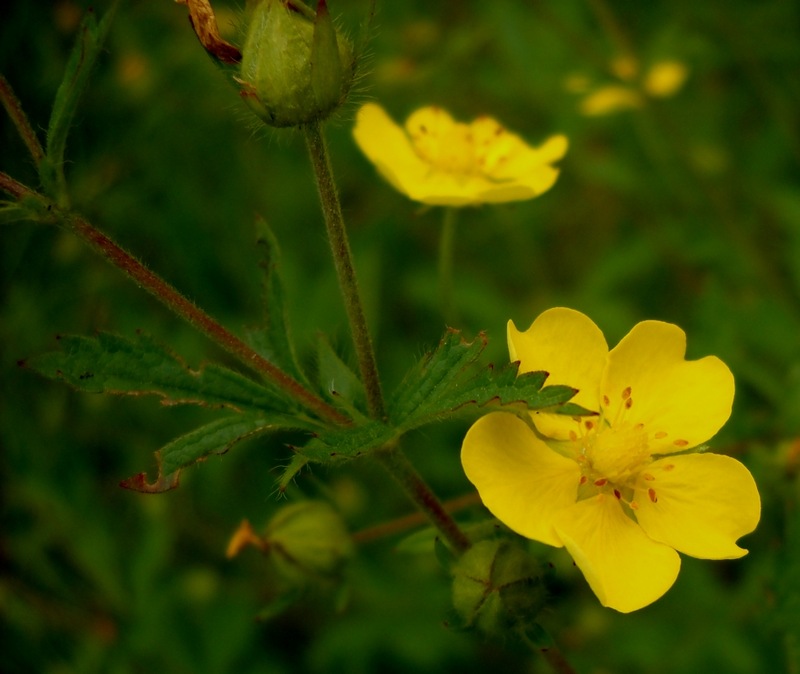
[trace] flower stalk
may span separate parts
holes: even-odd
[[[453,284],[455,230],[457,217],[457,208],[447,207],[444,212],[439,248],[438,271],[441,307],[443,315],[448,326],[453,327],[456,319]]]
[[[39,210],[49,213],[53,220],[60,222],[168,308],[186,321],[244,364],[260,374],[285,393],[324,420],[345,426],[351,423],[349,419],[259,354],[243,341],[198,307],[171,285],[81,216],[64,212],[42,195],[19,183],[5,174],[0,173],[0,188],[20,200],[36,201]]]
[[[399,447],[395,444],[377,451],[374,455],[381,465],[391,474],[413,502],[423,511],[433,525],[456,553],[460,554],[472,547],[470,541]]]
[[[307,145],[312,164],[336,271],[357,355],[360,373],[365,389],[369,415],[377,420],[385,417],[385,407],[373,348],[359,292],[356,274],[342,214],[341,206],[333,176],[327,147],[320,122],[313,122],[304,127]]]

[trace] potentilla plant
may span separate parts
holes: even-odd
[[[388,394],[380,379],[324,135],[324,123],[346,100],[359,69],[361,47],[337,29],[324,0],[312,8],[298,0],[262,0],[251,8],[241,46],[221,39],[211,6],[204,0],[183,0],[202,45],[222,64],[240,97],[266,125],[298,129],[305,139],[359,370],[351,373],[332,351],[320,353],[322,371],[336,370],[346,384],[335,390],[308,373],[297,357],[284,306],[277,240],[262,219],[257,223],[269,312],[264,325],[246,339],[235,335],[71,208],[64,164],[67,131],[114,14],[112,9],[99,22],[88,16],[55,101],[43,147],[6,79],[0,79],[0,95],[39,172],[41,187],[33,188],[0,173],[0,187],[10,198],[3,207],[14,215],[69,230],[169,308],[237,359],[249,375],[214,362],[194,371],[169,348],[144,335],[62,336],[59,351],[28,358],[27,367],[82,391],[159,396],[167,403],[211,406],[226,413],[158,450],[158,475],[151,481],[144,472],[122,482],[123,487],[152,494],[177,487],[182,470],[245,439],[286,429],[306,435],[277,485],[283,490],[307,464],[343,465],[356,459],[377,462],[403,488],[437,533],[437,550],[452,576],[454,625],[505,638],[513,635],[542,652],[557,672],[572,670],[541,627],[541,612],[554,609],[543,564],[529,553],[525,538],[567,549],[602,605],[627,613],[657,600],[675,582],[682,553],[711,560],[745,555],[735,540],[756,528],[761,510],[758,492],[750,472],[735,459],[702,451],[730,414],[735,386],[729,369],[715,356],[686,362],[684,331],[668,323],[648,321],[639,324],[610,352],[601,332],[587,316],[563,307],[544,312],[525,333],[508,324],[509,365],[494,367],[484,361],[485,334],[467,338],[451,328]],[[569,142],[559,133],[533,147],[489,116],[461,124],[439,107],[421,107],[399,128],[381,107],[371,102],[358,110],[354,132],[356,142],[386,180],[413,200],[450,209],[534,198],[553,188]],[[284,591],[278,608],[301,595],[339,584],[355,549],[345,521],[329,502],[300,500],[283,507],[262,527],[244,522],[228,544],[229,557],[250,546],[263,552]],[[462,443],[462,466],[494,520],[464,527],[447,510],[403,452],[402,439],[407,432],[448,418],[477,418]]]

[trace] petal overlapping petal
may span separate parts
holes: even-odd
[[[658,321],[645,321],[636,325],[609,354],[608,365],[601,384],[601,392],[609,401],[606,418],[614,420],[624,411],[627,422],[643,424],[649,436],[650,451],[656,454],[683,451],[709,440],[724,424],[730,415],[734,394],[734,380],[729,368],[718,358],[710,356],[694,361],[685,361],[686,335],[675,325]]]
[[[760,518],[760,499],[754,479],[746,467],[731,457],[709,453],[685,455],[663,458],[648,465],[648,473],[653,479],[648,484],[656,499],[643,495],[637,499],[639,506],[636,512],[637,519],[643,530],[653,539],[694,557],[709,559],[727,559],[742,557],[748,551],[735,544],[738,538],[754,530]]]
[[[609,494],[601,494],[593,498],[581,501],[557,515],[554,523],[557,534],[603,605],[626,613],[642,608],[661,597],[674,583],[680,568],[680,557],[673,549],[650,539],[633,520],[626,516],[619,501]]]
[[[493,413],[479,419],[469,430],[462,444],[461,459],[466,476],[476,487],[485,506],[500,520],[510,528],[523,536],[557,547],[562,545],[552,526],[553,519],[561,510],[575,504],[581,471],[577,463],[558,454],[547,447],[522,420],[509,413]]]
[[[531,148],[519,137],[507,131],[494,119],[482,116],[469,125],[455,121],[445,110],[434,106],[425,107],[413,112],[402,129],[379,106],[371,103],[363,106],[358,112],[353,133],[357,144],[384,177],[399,191],[414,200],[431,205],[461,206],[524,200],[538,196],[552,187],[560,172],[550,164],[564,155],[568,145],[565,136],[553,136],[540,148]]]
[[[520,361],[520,373],[541,370],[550,373],[546,383],[550,385],[562,384],[577,388],[578,392],[570,401],[593,411],[599,411],[600,384],[608,353],[608,347],[602,332],[588,317],[577,311],[566,308],[553,308],[542,313],[525,332],[520,332],[510,320],[508,324],[508,343],[511,361]],[[541,433],[548,437],[563,440],[568,439],[570,431],[574,431],[575,423],[571,418],[552,414],[533,414],[534,422]]]

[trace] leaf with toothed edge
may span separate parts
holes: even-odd
[[[480,364],[478,360],[487,343],[483,334],[471,342],[464,341],[458,332],[451,330],[444,337],[436,350],[424,357],[410,372],[398,388],[389,405],[389,422],[371,420],[353,427],[323,431],[298,451],[309,460],[323,462],[355,458],[396,440],[404,433],[433,422],[458,416],[474,416],[487,408],[526,415],[531,411],[545,411],[573,416],[594,414],[577,405],[568,402],[578,391],[568,386],[543,386],[548,375],[544,372],[518,373],[518,363],[512,363],[498,369]]]
[[[154,482],[148,484],[146,475],[141,473],[120,483],[121,487],[147,493],[158,493],[177,487],[180,470],[206,459],[211,454],[223,454],[236,444],[246,439],[291,426],[281,417],[271,419],[268,415],[253,413],[227,416],[198,428],[174,440],[155,453],[158,465],[158,476]]]
[[[192,370],[178,357],[146,335],[140,334],[134,339],[101,332],[96,337],[74,336],[59,337],[61,350],[32,357],[20,363],[49,378],[63,381],[83,392],[129,395],[160,395],[164,404],[194,404],[213,407],[225,407],[238,411],[258,411],[279,412],[291,417],[297,413],[297,406],[281,392],[220,365],[209,364],[198,370]]]

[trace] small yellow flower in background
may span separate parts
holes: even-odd
[[[492,413],[478,420],[464,437],[461,458],[466,475],[477,488],[484,504],[496,517],[522,536],[568,550],[602,604],[622,612],[636,611],[661,597],[676,580],[681,562],[678,552],[704,559],[733,559],[747,554],[735,541],[755,529],[760,517],[760,498],[753,478],[745,466],[729,456],[687,451],[709,440],[730,417],[735,381],[726,365],[713,355],[694,361],[685,361],[686,334],[675,325],[657,321],[640,322],[610,351],[600,329],[585,314],[558,307],[542,313],[524,333],[508,322],[508,340],[511,359],[520,361],[520,372],[549,371],[548,384],[567,384],[580,390],[572,401],[598,414],[577,418],[541,413],[531,415],[533,427],[510,413]]]
[[[518,136],[508,131],[492,118],[480,117],[470,124],[457,122],[443,109],[436,107],[421,108],[411,115],[403,128],[397,125],[380,106],[371,103],[363,106],[358,113],[353,133],[359,147],[387,181],[411,199],[430,205],[462,206],[532,199],[548,190],[555,184],[559,171],[551,165],[562,158],[567,151],[568,141],[564,135],[553,135],[537,148],[529,146]]]
[[[565,88],[574,93],[586,94],[580,102],[580,112],[587,116],[600,116],[612,114],[624,110],[635,109],[643,106],[647,98],[667,98],[677,93],[682,87],[688,77],[688,67],[683,63],[672,58],[655,62],[641,77],[638,64],[631,56],[623,56],[613,60],[610,65],[611,72],[622,82],[592,88],[588,80],[583,75],[571,75],[565,82]]]

